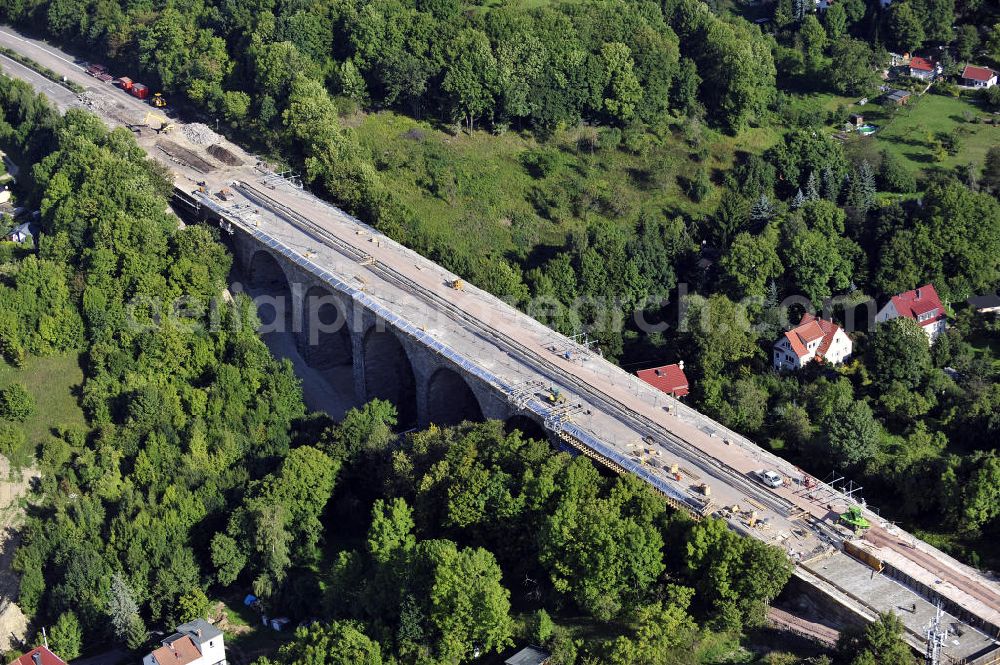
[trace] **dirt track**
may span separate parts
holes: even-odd
[[[838,631],[825,625],[807,620],[779,608],[769,607],[767,617],[768,623],[776,628],[785,630],[816,641],[831,647],[835,645],[840,635]]]
[[[19,592],[19,577],[12,569],[12,560],[20,538],[18,530],[24,515],[21,500],[27,491],[34,472],[30,469],[12,473],[7,459],[0,455],[0,651],[5,651],[18,646],[25,639],[28,627],[26,618],[19,607],[15,602]]]

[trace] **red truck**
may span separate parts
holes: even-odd
[[[141,100],[146,100],[148,96],[148,88],[146,85],[139,83],[133,83],[129,91],[132,95]]]
[[[119,87],[126,91],[131,91],[133,86],[133,82],[130,78],[126,77],[122,77],[118,79],[117,83]]]

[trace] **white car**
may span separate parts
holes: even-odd
[[[782,476],[773,471],[767,470],[758,470],[755,474],[760,481],[760,482],[769,487],[774,488],[781,487],[784,483]]]

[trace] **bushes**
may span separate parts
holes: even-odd
[[[895,154],[884,149],[881,153],[881,163],[878,174],[879,187],[884,190],[901,193],[910,193],[916,191],[916,178],[906,167],[902,159]]]
[[[0,417],[10,420],[21,422],[25,421],[34,412],[34,400],[25,387],[19,383],[13,383],[0,390]]]

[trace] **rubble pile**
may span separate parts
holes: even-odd
[[[222,137],[203,123],[189,123],[182,126],[182,132],[187,139],[195,145],[206,146],[218,143],[222,140]]]

